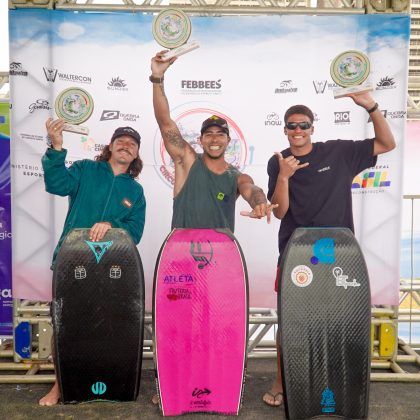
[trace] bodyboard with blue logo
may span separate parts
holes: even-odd
[[[142,263],[136,247],[128,233],[122,229],[110,229],[102,241],[94,242],[89,241],[89,229],[75,229],[69,233],[64,241],[57,257],[53,278],[53,294],[52,315],[54,330],[55,359],[57,378],[61,392],[61,401],[65,403],[86,401],[99,399],[125,401],[135,400],[138,396],[142,361],[144,314],[144,280]]]
[[[238,243],[230,231],[211,229],[175,229],[164,242],[157,261],[154,283],[153,301],[154,349],[158,395],[163,415],[170,416],[196,412],[208,412],[226,415],[237,415],[241,405],[246,363],[246,351],[248,331],[248,284],[245,263]]]
[[[281,276],[278,300],[279,327],[281,340],[281,352],[286,416],[290,419],[305,419],[320,416],[339,416],[349,419],[362,419],[368,417],[370,362],[370,341],[371,313],[369,280],[366,264],[360,248],[352,232],[346,228],[297,228],[288,243],[280,264]]]

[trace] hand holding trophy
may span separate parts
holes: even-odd
[[[359,51],[354,50],[350,50],[342,53],[335,57],[331,65],[330,70],[331,77],[337,85],[342,87],[334,90],[333,93],[335,99],[346,96],[351,93],[359,93],[373,90],[372,86],[365,82],[369,75],[370,69],[370,64],[369,59],[366,55]]]
[[[79,125],[87,120],[91,116],[94,107],[91,95],[84,89],[72,87],[64,90],[57,97],[55,103],[55,112],[59,118],[66,121],[62,130],[86,135],[90,132],[88,127]]]
[[[195,41],[188,43],[187,42],[191,34],[191,23],[189,18],[182,10],[170,8],[160,12],[153,21],[152,30],[154,39],[162,46],[171,50],[160,57],[166,61],[174,57],[177,57],[193,50],[199,48],[199,44]]]

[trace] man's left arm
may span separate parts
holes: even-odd
[[[351,97],[356,104],[365,108],[367,112],[369,112],[374,128],[375,135],[373,155],[375,156],[393,150],[396,146],[395,140],[388,123],[379,108],[373,97],[367,92],[361,92],[363,93],[350,94],[347,96]]]
[[[245,174],[241,174],[238,178],[238,190],[240,194],[249,204],[253,210],[250,212],[243,211],[239,214],[253,218],[262,218],[267,216],[267,222],[269,223],[271,219],[271,213],[273,208],[278,206],[276,205],[269,205],[267,201],[266,197],[262,189],[254,184],[253,180],[250,176]]]

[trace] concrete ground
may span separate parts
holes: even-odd
[[[153,363],[147,359],[143,364],[140,393],[137,401],[125,403],[98,402],[72,405],[59,405],[52,407],[41,407],[36,403],[52,386],[48,384],[0,384],[0,420],[43,419],[69,419],[74,420],[97,419],[158,419],[162,418],[158,407],[152,405],[150,401],[155,389]],[[376,420],[420,420],[420,383],[371,382],[370,397],[369,419]],[[270,408],[261,401],[262,394],[269,389],[274,376],[275,360],[271,359],[249,359],[243,404],[239,417],[243,419],[261,420],[266,419],[285,419],[284,408]],[[232,417],[198,414],[181,416],[184,420],[195,419],[200,420],[231,419]]]

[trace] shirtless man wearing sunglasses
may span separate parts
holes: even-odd
[[[267,167],[269,178],[267,198],[279,206],[272,210],[275,216],[282,220],[278,238],[279,254],[281,255],[293,231],[298,227],[349,227],[354,233],[351,188],[353,178],[363,170],[376,165],[377,155],[387,152],[395,148],[395,140],[387,122],[370,93],[348,94],[356,104],[366,109],[370,116],[373,124],[375,137],[361,141],[341,140],[332,140],[324,142],[312,143],[311,136],[314,132],[314,116],[311,110],[303,105],[295,105],[287,110],[284,117],[284,133],[288,138],[290,147],[271,157]],[[283,393],[279,345],[279,335],[277,335],[278,370],[276,379],[270,391],[264,394],[263,401],[270,406],[280,406],[283,401]],[[279,267],[277,271],[275,290],[278,291]]]

